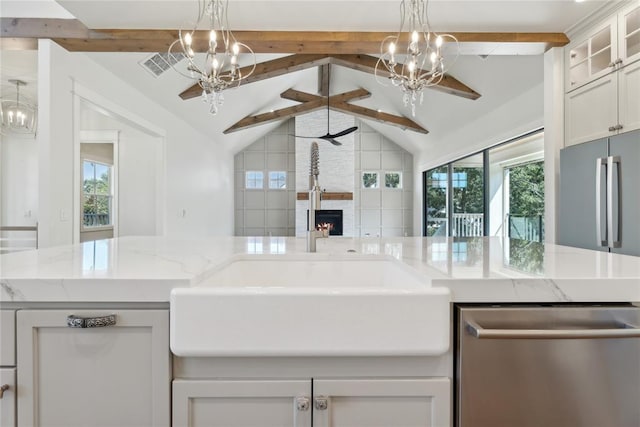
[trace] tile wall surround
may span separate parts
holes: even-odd
[[[382,237],[413,236],[413,189],[414,183],[412,154],[405,150],[364,123],[358,120],[359,129],[355,143],[355,150],[354,203],[356,214],[355,229],[354,234],[359,237]],[[401,172],[402,189],[385,188],[384,172]],[[379,188],[374,189],[362,188],[362,172],[378,172],[379,178]]]
[[[343,146],[335,146],[319,139],[319,181],[321,188],[329,192],[353,192],[353,201],[324,200],[320,206],[324,209],[343,209],[343,226],[344,236],[355,237],[373,237],[412,236],[413,229],[413,155],[353,116],[331,111],[331,132],[337,132],[352,126],[359,126],[358,131],[339,139]],[[296,201],[296,192],[308,192],[309,179],[311,139],[296,139],[288,134],[309,135],[323,135],[327,132],[326,111],[321,110],[291,119],[235,156],[235,233],[239,236],[304,236],[306,232],[306,214],[309,201]],[[244,179],[246,170],[261,170],[265,172],[265,188],[268,184],[267,172],[271,170],[287,170],[287,190],[245,190]],[[384,188],[384,172],[402,172],[402,189]],[[362,172],[378,172],[380,189],[362,189]]]
[[[257,141],[235,156],[235,236],[293,236],[295,232],[295,188],[295,138],[289,135],[294,133],[294,119],[290,119],[274,130]],[[264,189],[245,189],[245,171],[264,171]],[[287,181],[286,190],[268,188],[268,171],[287,171]]]

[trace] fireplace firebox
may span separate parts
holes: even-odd
[[[343,236],[343,210],[330,210],[322,209],[320,210],[316,210],[316,226],[320,224],[330,224],[330,230],[329,234],[332,236]],[[308,218],[308,209],[307,212],[307,229],[309,229]]]

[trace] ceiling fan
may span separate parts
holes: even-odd
[[[297,138],[314,139],[320,139],[328,141],[332,144],[336,146],[343,145],[335,139],[349,134],[354,132],[359,128],[356,126],[350,127],[346,129],[336,133],[332,134],[329,127],[330,121],[330,111],[329,107],[330,103],[330,97],[328,91],[329,86],[330,88],[330,72],[331,68],[329,64],[327,75],[327,134],[320,136],[308,136],[292,135]]]

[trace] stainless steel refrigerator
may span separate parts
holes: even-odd
[[[640,131],[635,131],[564,148],[560,153],[560,175],[559,218],[557,236],[558,244],[617,253],[640,256]]]

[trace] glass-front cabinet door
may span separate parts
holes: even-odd
[[[620,14],[619,24],[620,32],[620,57],[624,65],[630,64],[630,63],[640,59],[640,6],[636,5],[623,10]]]
[[[568,65],[568,69],[566,91],[569,91],[615,70],[615,61],[617,58],[617,19],[614,17],[597,27],[589,34],[581,38],[577,38],[575,42],[568,46],[566,50],[567,54],[566,62]]]

